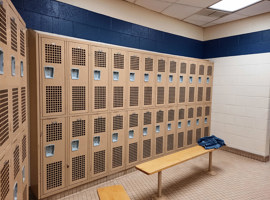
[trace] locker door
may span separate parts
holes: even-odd
[[[176,108],[174,107],[170,108],[168,108],[166,114],[166,123],[167,121],[166,128],[166,151],[167,153],[172,151],[176,149],[176,127],[177,123],[176,116]]]
[[[209,103],[205,105],[203,109],[204,109],[203,112],[203,137],[208,136],[212,135],[211,134],[210,130],[211,128],[211,103]]]
[[[6,152],[1,154],[0,159],[0,172],[1,180],[0,178],[1,190],[0,192],[2,200],[3,199],[12,199],[13,197],[13,189],[12,189],[14,181],[13,173],[12,162],[12,158],[13,158],[12,154],[10,150],[12,148],[9,148]]]
[[[19,173],[21,173],[21,180],[22,184],[21,191],[22,198],[20,199],[27,200],[28,198],[28,187],[29,179],[29,167],[28,163],[29,159],[28,153],[29,155],[28,148],[28,139],[29,139],[27,134],[26,133],[28,132],[22,132],[21,137],[20,135],[21,151],[21,169]]]
[[[186,146],[186,125],[187,119],[186,121],[187,115],[186,110],[186,106],[179,106],[177,112],[178,112],[177,125],[176,145],[176,148],[182,148]]]
[[[163,106],[167,105],[167,75],[168,61],[166,57],[157,56],[157,68],[155,68],[156,78],[155,77],[156,87],[156,98],[155,105],[158,106]]]
[[[187,106],[187,122],[186,126],[187,132],[187,145],[189,146],[194,144],[195,138],[195,122],[196,124],[195,119],[196,119],[195,114],[196,114],[195,112],[195,108],[197,107],[193,106]]]
[[[153,138],[154,146],[153,151],[153,155],[155,155],[157,157],[162,155],[165,153],[165,149],[166,145],[165,146],[166,138],[165,130],[166,124],[165,116],[166,114],[166,110],[162,109],[155,109],[154,113],[154,117],[153,124],[155,124],[155,126],[153,132],[154,137]]]
[[[197,105],[196,108],[196,117],[195,132],[195,142],[196,144],[198,140],[202,137],[204,136],[202,136],[203,130],[203,112],[204,106],[202,105]]]
[[[197,94],[197,90],[196,92],[197,86],[197,72],[198,74],[197,64],[196,62],[190,61],[188,67],[188,88],[187,103],[189,104],[193,104],[196,102]]]
[[[142,156],[141,160],[146,160],[151,158],[153,154],[153,124],[154,114],[154,110],[142,110],[142,119],[141,117],[142,128],[140,132],[141,133],[142,149],[141,148]]]
[[[212,102],[212,95],[213,79],[213,67],[214,66],[211,65],[207,66],[207,72],[205,78],[206,78],[205,85],[205,93],[204,98],[205,96],[204,101],[207,103]]]
[[[200,104],[204,101],[204,93],[205,87],[204,89],[205,83],[205,73],[206,69],[205,67],[205,63],[200,63],[198,67],[197,85],[197,90],[196,88],[197,94],[196,102]]]
[[[188,67],[188,62],[184,60],[180,60],[180,65],[178,69],[178,90],[177,103],[180,105],[185,105],[187,103],[188,91],[188,86],[187,88],[188,82],[188,72],[187,65]]]
[[[175,57],[169,57],[168,62],[169,60],[169,68],[167,76],[168,92],[167,102],[169,106],[173,105],[173,107],[176,103],[176,99],[178,92],[178,72],[177,67],[179,66],[179,62],[177,58]]]

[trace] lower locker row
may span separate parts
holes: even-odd
[[[210,121],[210,103],[209,105],[178,107],[180,108],[155,109],[109,113],[102,113],[95,115],[86,115],[67,118],[61,118],[47,119],[42,121],[42,145],[41,158],[43,177],[42,193],[45,194],[59,190],[63,190],[67,187],[85,182],[92,181],[106,176],[132,167],[140,162],[172,152],[188,146],[194,145],[199,138],[209,135]]]

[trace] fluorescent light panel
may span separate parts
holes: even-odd
[[[209,7],[210,8],[223,11],[232,12],[233,12],[246,7],[261,1],[263,0],[222,0],[217,3]]]

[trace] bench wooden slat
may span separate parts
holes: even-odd
[[[112,186],[100,188],[97,189],[98,195],[100,200],[130,200],[130,199],[123,186],[121,185],[114,185]]]

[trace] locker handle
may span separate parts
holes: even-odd
[[[67,165],[67,168],[69,168],[69,165]]]

